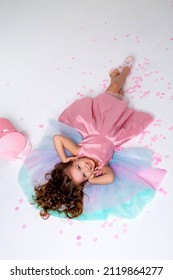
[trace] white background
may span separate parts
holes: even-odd
[[[22,160],[10,161],[0,159],[0,258],[7,260],[47,259],[70,260],[79,259],[83,260],[90,259],[108,260],[119,259],[173,259],[173,218],[172,159],[173,151],[172,147],[173,127],[173,87],[172,83],[173,63],[173,0],[167,0],[89,0],[85,1],[75,0],[4,0],[0,0],[0,117],[8,117],[18,129],[26,133],[33,148],[37,146],[46,128],[48,118],[57,118],[63,109],[74,100],[86,95],[94,96],[99,93],[104,91],[109,82],[108,72],[113,67],[121,64],[125,57],[133,54],[135,58],[135,64],[125,86],[126,96],[132,106],[155,115],[155,121],[147,128],[146,132],[125,145],[128,146],[149,146],[156,154],[154,165],[158,167],[167,168],[168,174],[153,200],[135,220],[127,220],[110,217],[107,221],[97,222],[82,222],[61,220],[52,216],[46,221],[41,219],[37,210],[28,203],[18,184],[18,173],[22,164]]]

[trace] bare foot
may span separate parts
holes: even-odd
[[[122,71],[127,77],[129,73],[130,73],[131,69],[131,67],[127,66],[126,66],[124,67],[123,67]]]

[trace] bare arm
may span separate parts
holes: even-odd
[[[62,162],[67,162],[68,160],[68,159],[65,153],[64,149],[67,149],[73,156],[77,156],[80,146],[76,144],[70,139],[64,136],[60,135],[54,135],[53,138],[54,145],[57,152]]]
[[[107,165],[103,167],[103,172],[101,176],[95,177],[91,176],[88,181],[90,182],[88,183],[95,184],[109,184],[113,182],[115,177],[114,173],[111,167]]]

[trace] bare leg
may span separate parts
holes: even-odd
[[[106,91],[108,91],[112,93],[113,95],[113,93],[117,93],[122,94],[122,89],[125,82],[126,78],[128,75],[130,71],[130,69],[127,65],[127,67],[124,67],[122,72],[120,74],[118,70],[119,69],[115,69],[111,75],[110,74],[111,79],[111,83],[107,89]],[[114,76],[113,74],[114,72]]]
[[[110,74],[111,82],[112,84],[113,79],[119,75],[120,73],[118,69],[116,69],[118,68],[114,69],[112,73]]]

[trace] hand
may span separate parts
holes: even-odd
[[[73,156],[69,157],[68,157],[64,160],[66,161],[62,161],[65,163],[69,162],[69,161],[77,159],[77,157]]]
[[[95,168],[93,173],[92,174],[89,178],[89,180],[98,176],[101,172],[101,169],[100,171],[99,166]]]

